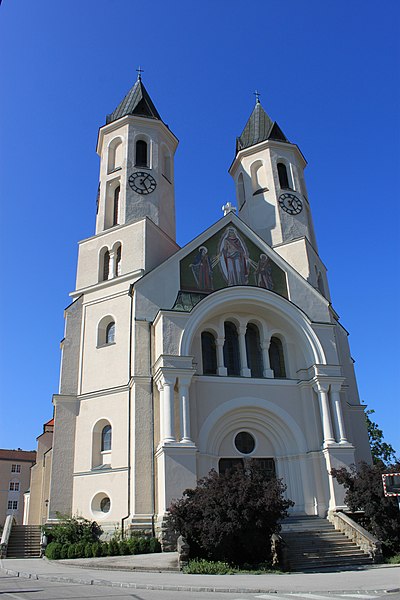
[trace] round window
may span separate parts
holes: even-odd
[[[100,502],[100,508],[101,512],[106,513],[108,513],[110,510],[110,499],[106,496],[107,497],[103,497]]]
[[[255,438],[249,433],[244,431],[237,434],[235,438],[235,444],[236,448],[240,453],[245,454],[249,454],[254,451],[255,445]]]

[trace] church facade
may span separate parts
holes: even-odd
[[[97,150],[101,161],[95,236],[80,241],[76,285],[71,304],[65,311],[65,337],[63,342],[59,393],[53,397],[54,417],[48,520],[56,519],[58,512],[97,520],[101,526],[159,530],[170,503],[212,469],[221,472],[249,458],[257,458],[268,476],[282,477],[295,513],[322,516],[343,507],[343,489],[331,478],[330,469],[371,459],[364,415],[359,398],[346,332],[332,307],[326,269],[318,254],[303,172],[307,163],[297,145],[290,142],[258,102],[236,144],[236,155],[229,170],[236,188],[238,210],[227,204],[222,218],[181,249],[175,241],[174,156],[178,142],[157,111],[139,76],[137,82],[99,130]]]

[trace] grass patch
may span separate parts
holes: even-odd
[[[225,562],[219,561],[208,561],[204,559],[192,559],[182,571],[186,574],[219,575],[249,574],[258,575],[270,573],[276,574],[280,574],[283,572],[276,569],[272,569],[269,564],[249,565],[243,565],[241,568],[232,566]]]

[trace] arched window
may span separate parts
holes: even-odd
[[[251,376],[259,378],[263,377],[263,366],[262,353],[261,349],[259,331],[256,325],[249,323],[247,326],[245,337],[246,345],[247,359],[248,367],[251,372]]]
[[[239,210],[240,210],[245,202],[245,195],[244,180],[242,172],[241,174],[240,172],[237,183],[238,197]]]
[[[269,352],[270,366],[274,373],[274,378],[286,378],[286,373],[283,349],[282,343],[280,339],[276,337],[272,337],[270,343]]]
[[[115,322],[112,321],[107,325],[106,330],[105,342],[106,344],[110,344],[115,343]]]
[[[285,164],[280,162],[277,165],[279,180],[280,185],[281,189],[290,189],[290,187],[288,175],[287,168]]]
[[[115,323],[114,318],[110,315],[109,315],[102,318],[98,325],[97,336],[97,346],[100,347],[115,343]]]
[[[115,274],[116,276],[120,276],[121,274],[121,261],[122,251],[122,247],[123,246],[119,245],[116,250],[115,257]]]
[[[110,272],[110,254],[108,250],[107,249],[104,253],[103,258],[103,265],[102,280],[104,281],[108,280]]]
[[[237,330],[235,324],[229,321],[224,323],[225,334],[225,338],[223,350],[225,368],[226,366],[228,376],[240,376],[240,359]]]
[[[251,178],[252,182],[253,194],[261,193],[268,190],[267,185],[266,173],[265,168],[261,160],[259,160],[254,162],[251,166]]]
[[[122,162],[122,142],[120,138],[117,138],[112,141],[109,146],[108,155],[108,167],[107,171],[110,173],[116,170],[121,168]]]
[[[136,143],[136,156],[135,165],[138,166],[147,167],[148,165],[147,152],[147,143],[143,140],[138,140]]]
[[[167,179],[170,183],[172,179],[171,168],[171,158],[169,153],[168,151],[164,146],[163,150],[162,161],[162,172],[166,179]]]
[[[114,192],[113,207],[113,226],[118,224],[119,218],[119,211],[120,191],[120,187],[119,185],[115,188]]]
[[[111,451],[112,430],[111,425],[107,425],[102,429],[101,438],[101,451]]]
[[[204,375],[209,374],[213,375],[217,374],[217,360],[216,347],[214,335],[210,332],[202,332],[201,337],[202,353],[203,373]]]

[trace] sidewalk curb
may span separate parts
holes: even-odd
[[[0,569],[8,575],[26,579],[39,580],[61,583],[68,583],[84,585],[95,585],[107,587],[126,588],[141,590],[148,590],[188,592],[203,592],[256,594],[261,593],[277,594],[292,593],[290,590],[286,591],[268,588],[249,588],[203,586],[156,584],[143,584],[131,582],[125,582],[111,581],[103,579],[89,579],[42,574],[30,573],[23,571],[18,571],[6,568],[0,564]],[[400,587],[384,589],[363,590],[363,593],[375,593],[379,592],[386,593],[395,593],[400,592]],[[335,594],[354,592],[354,590],[335,590]]]

